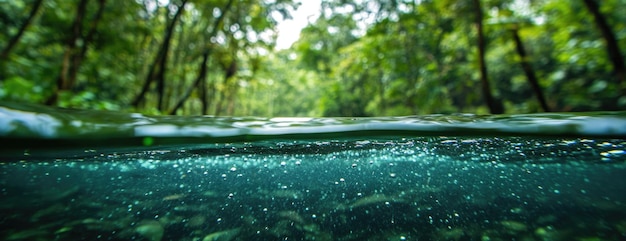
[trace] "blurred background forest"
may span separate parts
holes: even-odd
[[[292,0],[0,0],[0,100],[35,103],[73,108],[130,111],[153,114],[255,116],[379,116],[466,112],[479,114],[567,111],[626,110],[626,71],[624,65],[626,39],[626,0],[321,0],[320,17],[311,19],[291,48],[276,49],[276,24],[288,18],[300,4]]]

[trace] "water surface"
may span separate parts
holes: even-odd
[[[0,237],[5,240],[475,240],[626,240],[626,120],[624,112],[574,113],[498,116],[448,115],[372,118],[272,118],[156,117],[133,114],[67,110],[3,103],[0,107],[0,189],[1,204]]]

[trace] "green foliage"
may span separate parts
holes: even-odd
[[[486,113],[478,79],[475,33],[473,26],[474,10],[470,3],[454,1],[423,1],[417,5],[409,3],[397,3],[394,8],[388,8],[383,1],[374,1],[373,7],[346,12],[341,10],[356,3],[349,1],[328,1],[326,5],[335,10],[333,17],[338,15],[350,19],[366,14],[388,17],[372,20],[365,35],[340,47],[330,62],[327,57],[317,53],[317,61],[334,67],[327,71],[322,68],[316,68],[321,72],[329,72],[326,78],[337,82],[326,89],[319,104],[325,115],[403,115],[433,113],[466,112]],[[510,112],[537,112],[541,109],[520,65],[521,58],[517,55],[511,33],[513,27],[518,28],[528,53],[526,61],[533,65],[549,104],[556,111],[573,111],[615,109],[623,109],[625,101],[620,99],[619,83],[615,81],[602,37],[596,29],[591,16],[580,1],[535,1],[530,4],[517,1],[495,1],[484,1],[487,40],[487,64],[493,91],[496,97],[504,100]],[[341,39],[341,34],[322,36],[324,32],[316,31],[313,39],[302,36],[297,53],[308,57],[301,60],[308,66],[312,66],[311,53],[319,39],[333,40]],[[624,33],[623,17],[614,10],[623,9],[626,4],[622,1],[602,1],[603,10],[614,25],[616,33]],[[326,27],[323,18],[308,28]],[[622,47],[626,42],[626,34],[618,35]],[[349,108],[351,113],[342,111]]]
[[[156,79],[150,73],[158,59],[169,25],[182,1],[106,0],[101,20],[97,21],[98,1],[88,1],[80,25],[82,29],[73,49],[68,42],[73,37],[79,1],[45,0],[42,7],[6,58],[0,60],[0,100],[52,103],[62,107],[135,111],[154,114],[168,113],[182,99],[183,106],[174,113],[190,115],[200,114],[250,116],[371,116],[466,112],[487,113],[479,79],[475,21],[476,11],[470,1],[382,1],[322,0],[322,15],[303,29],[299,39],[291,49],[275,51],[276,22],[288,18],[298,3],[291,0],[234,0],[231,8],[225,8],[231,0],[188,0],[180,19],[174,23],[166,64],[163,70],[165,90],[162,95],[156,92],[156,83],[149,84],[145,97],[135,106],[131,104],[147,80]],[[486,42],[486,59],[492,94],[504,102],[507,112],[520,113],[542,111],[521,65],[524,61],[532,66],[549,106],[556,111],[623,110],[626,106],[626,83],[617,82],[606,48],[606,42],[594,19],[581,0],[544,0],[538,1],[482,0]],[[4,48],[29,16],[34,0],[0,1],[0,48]],[[596,1],[615,34],[620,48],[626,49],[626,3],[622,0]],[[59,78],[68,70],[67,66],[76,67],[76,80],[66,89],[59,88]],[[517,30],[527,53],[526,59],[519,58],[511,32]],[[205,77],[199,81],[203,57],[208,54]],[[158,99],[163,99],[165,108],[157,109]],[[85,39],[92,27],[95,31],[91,39]],[[81,56],[78,62],[67,55]],[[53,103],[51,96],[58,96]]]
[[[2,88],[0,88],[0,99],[18,102],[27,101],[36,101],[34,102],[42,101],[43,97],[43,89],[32,82],[17,76],[15,76],[5,79],[2,83]]]

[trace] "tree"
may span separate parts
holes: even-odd
[[[477,31],[477,40],[478,56],[480,76],[481,83],[481,87],[484,99],[489,109],[492,114],[500,114],[504,113],[504,108],[499,100],[493,97],[487,72],[487,67],[485,61],[485,43],[483,29],[483,17],[482,8],[479,0],[473,0],[475,11],[476,18],[475,22]]]
[[[624,64],[624,58],[621,52],[616,38],[614,33],[606,20],[604,16],[600,11],[598,4],[595,0],[583,0],[586,6],[590,13],[594,16],[595,22],[603,36],[604,40],[606,44],[606,49],[613,66],[613,70],[618,83],[622,84],[622,93],[626,95],[626,68]]]
[[[58,100],[58,96],[62,91],[71,90],[75,85],[78,72],[82,64],[82,62],[87,52],[88,46],[93,39],[95,33],[96,33],[98,24],[102,17],[106,0],[98,0],[99,6],[97,12],[91,22],[89,29],[85,35],[83,32],[83,23],[86,13],[88,0],[81,0],[78,5],[74,21],[71,28],[72,30],[70,35],[65,44],[65,50],[60,74],[57,78],[57,84],[56,89],[46,102],[46,104],[51,105],[55,104]]]
[[[559,1],[553,0],[540,3],[536,6],[537,16],[542,17],[546,20],[538,24],[539,32],[533,34],[546,40],[526,46],[536,49],[536,53],[543,53],[539,57],[543,58],[549,62],[537,65],[537,70],[543,72],[546,95],[550,97],[551,107],[560,111],[623,110],[626,106],[622,84],[617,80],[612,62],[607,56],[604,39],[593,16],[583,1]],[[607,21],[613,23],[617,29],[624,28],[624,18],[619,13],[626,5],[622,1],[609,0],[602,1],[604,8],[608,10],[604,16]],[[624,37],[617,40],[623,43]]]
[[[9,40],[7,44],[0,53],[0,69],[0,81],[4,80],[3,73],[3,63],[7,62],[9,58],[9,55],[11,51],[19,42],[24,33],[38,13],[41,6],[44,0],[35,0],[31,9],[30,13],[27,18],[23,21],[16,34],[12,36]]]
[[[191,94],[191,92],[199,87],[203,87],[201,89],[202,95],[201,99],[202,103],[202,114],[206,116],[208,105],[206,95],[206,76],[208,71],[207,66],[208,60],[212,50],[212,46],[211,48],[207,43],[207,47],[202,55],[202,59],[199,69],[198,75],[196,79],[192,85],[187,89],[181,98],[176,104],[173,109],[169,113],[170,115],[174,115],[178,109],[182,107]],[[211,29],[211,33],[207,36],[207,40],[208,39],[215,37],[218,31],[219,27],[222,23],[225,15],[229,12],[234,0],[229,0],[228,2],[221,12],[221,13],[216,19]]]
[[[511,29],[517,52],[520,58],[520,63],[529,82],[543,110],[544,111],[549,113],[550,109],[543,94],[543,93],[531,64],[529,62],[529,58],[527,54],[521,39],[519,35],[517,24],[511,28]]]
[[[178,20],[184,11],[185,5],[187,4],[187,0],[182,0],[181,4],[176,6],[176,11],[165,32],[164,38],[160,48],[150,68],[140,93],[135,98],[132,103],[136,108],[143,99],[149,88],[152,81],[156,80],[157,84],[157,91],[158,95],[157,108],[160,112],[164,108],[165,76],[167,65],[168,55],[175,26],[178,22]]]
[[[17,0],[0,4],[0,40],[3,50],[19,36],[3,63],[0,87],[0,100],[44,103],[47,96],[56,105],[66,107],[121,110],[147,113],[290,116],[378,116],[465,112],[484,113],[520,113],[548,110],[562,111],[619,110],[626,106],[623,83],[616,80],[615,56],[606,58],[609,45],[594,13],[583,1],[443,0],[439,1],[323,0],[321,15],[302,30],[300,39],[290,49],[275,51],[276,23],[298,5],[291,0],[176,0],[168,1],[138,0],[134,1],[112,0],[45,1],[47,11],[34,10],[34,0],[28,5]],[[626,43],[618,30],[626,28],[626,18],[620,12],[625,7],[622,0],[607,0],[595,6],[606,25],[612,25],[616,46],[623,48]]]

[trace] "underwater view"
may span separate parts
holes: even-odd
[[[369,118],[285,118],[161,117],[104,112],[72,110],[8,103],[0,103],[0,238],[4,240],[191,240],[205,241],[252,240],[583,240],[626,240],[626,112],[604,112],[486,116],[466,115],[441,115]]]

